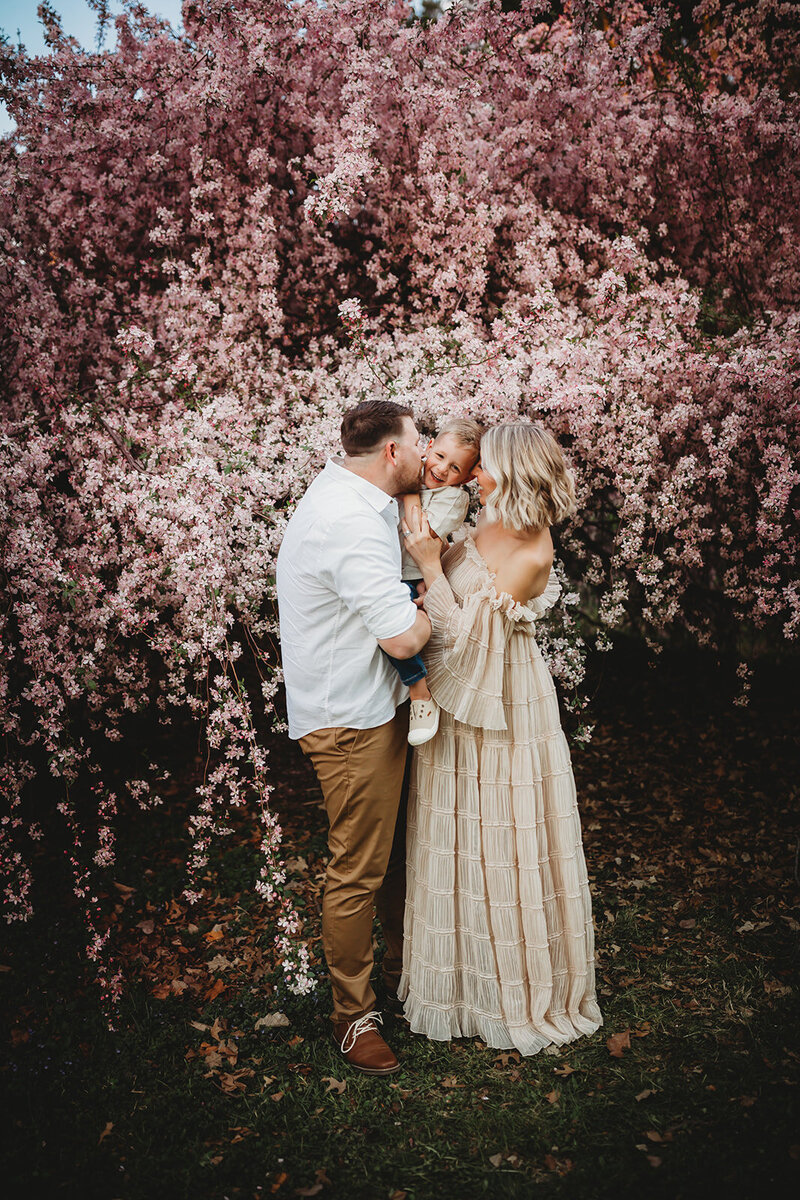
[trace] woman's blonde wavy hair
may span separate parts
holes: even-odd
[[[505,422],[484,432],[481,442],[481,465],[497,484],[487,501],[487,509],[490,516],[501,521],[506,528],[521,531],[539,529],[562,521],[575,510],[575,485],[571,470],[567,467],[560,447],[551,434],[540,423],[520,422]]]

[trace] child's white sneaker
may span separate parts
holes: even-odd
[[[408,742],[413,746],[420,745],[432,739],[438,730],[440,713],[439,707],[433,699],[411,700]]]

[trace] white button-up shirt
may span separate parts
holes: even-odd
[[[331,460],[313,481],[288,523],[277,561],[277,584],[283,669],[285,678],[290,738],[297,739],[312,731],[334,727],[373,728],[389,720],[408,692],[377,644],[377,640],[398,636],[412,627],[418,615],[407,588],[400,580],[401,552],[398,540],[398,503],[382,490]]]

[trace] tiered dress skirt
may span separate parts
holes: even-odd
[[[553,573],[543,594],[523,606],[494,588],[494,580],[469,534],[443,555],[444,575],[428,591],[424,602],[434,630],[425,655],[431,693],[442,709],[438,734],[414,753],[409,800],[404,966],[399,992],[412,1030],[437,1040],[477,1035],[493,1048],[517,1050],[525,1055],[593,1033],[603,1023],[595,993],[592,911],[574,780],[553,683],[534,636],[536,620],[556,601],[560,588]]]

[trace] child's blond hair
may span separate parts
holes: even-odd
[[[481,439],[483,431],[478,422],[469,418],[452,418],[443,425],[438,431],[435,440],[444,435],[448,434],[454,437],[459,444],[464,447],[474,449],[476,457],[476,462],[480,454]]]

